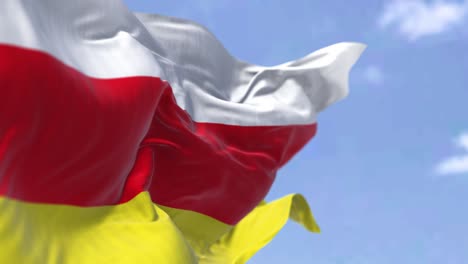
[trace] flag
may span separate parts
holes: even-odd
[[[286,163],[316,134],[318,113],[347,95],[349,71],[364,49],[364,45],[356,43],[338,43],[316,51],[302,58],[272,67],[259,66],[238,60],[229,54],[222,45],[206,28],[189,21],[157,15],[131,13],[121,1],[2,0],[0,13],[0,263],[243,263],[271,240],[290,217],[315,233],[320,231],[304,198],[299,195],[290,195],[270,203],[263,202],[280,168]]]

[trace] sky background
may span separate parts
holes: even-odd
[[[317,136],[280,172],[267,200],[272,200],[290,193],[301,193],[306,197],[322,230],[322,234],[310,234],[291,221],[272,242],[251,259],[249,263],[380,264],[468,264],[468,1],[434,1],[412,0],[397,1],[363,0],[344,1],[340,0],[267,0],[224,0],[127,1],[127,5],[133,10],[191,19],[208,27],[234,56],[256,64],[273,65],[301,57],[315,50],[337,42],[354,41],[365,43],[369,46],[351,72],[350,79],[350,96],[328,109],[318,117],[319,128]]]

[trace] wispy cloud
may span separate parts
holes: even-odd
[[[396,26],[400,34],[404,35],[408,40],[413,41],[425,36],[433,35],[441,33],[451,29],[461,24],[465,19],[468,13],[468,0],[465,0],[465,2],[444,0],[429,1],[425,0],[393,0],[387,4],[378,20],[378,24],[382,29],[391,26]]]
[[[379,66],[375,65],[371,65],[369,66],[368,66],[364,69],[363,74],[364,79],[369,83],[373,85],[381,85],[384,81],[384,74],[382,70]]]
[[[443,175],[454,174],[468,173],[468,132],[466,132],[461,134],[458,138],[455,139],[454,144],[459,148],[463,149],[464,153],[459,155],[455,155],[447,158],[438,164],[436,168],[436,172]]]

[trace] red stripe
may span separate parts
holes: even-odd
[[[113,79],[94,79],[86,76],[44,53],[8,46],[0,46],[0,194],[25,201],[86,206],[107,205],[125,202],[144,190],[149,190],[154,201],[162,205],[199,212],[229,224],[235,224],[263,199],[271,186],[278,168],[293,156],[315,133],[316,125],[248,127],[193,122],[187,114],[177,106],[169,86],[158,78],[136,77]]]

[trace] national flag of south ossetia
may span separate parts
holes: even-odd
[[[60,0],[2,0],[0,4],[0,263],[242,263],[271,240],[290,216],[311,231],[319,231],[306,202],[300,195],[290,195],[268,204],[262,202],[274,181],[276,172],[316,134],[316,114],[348,94],[348,72],[363,50],[365,45],[354,43],[339,43],[319,50],[303,58],[272,67],[265,67],[242,62],[231,56],[214,36],[201,26],[189,21],[155,15],[131,13],[121,1],[105,0],[64,1]]]

